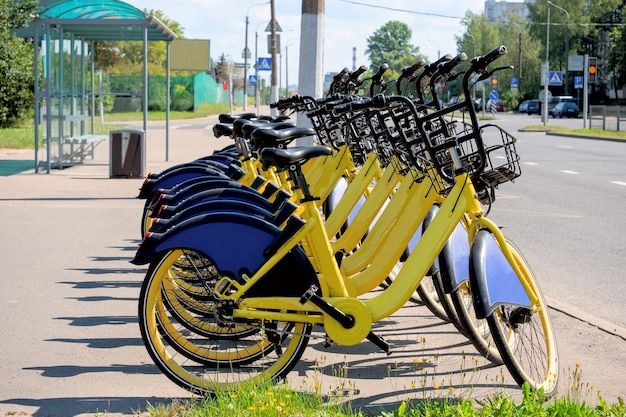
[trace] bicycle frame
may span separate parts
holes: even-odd
[[[455,185],[441,205],[440,209],[389,288],[372,298],[362,301],[354,299],[358,292],[352,282],[343,278],[337,265],[317,207],[311,200],[304,203],[309,221],[270,257],[265,264],[242,284],[228,278],[223,278],[215,285],[218,298],[240,304],[233,311],[233,317],[241,319],[257,319],[315,323],[327,325],[334,319],[311,303],[301,304],[300,299],[287,297],[283,298],[275,297],[242,298],[248,290],[284,256],[303,239],[307,246],[317,261],[318,275],[323,299],[331,305],[348,304],[353,307],[351,314],[357,323],[363,323],[357,336],[350,331],[345,338],[338,330],[328,334],[336,343],[349,345],[360,342],[369,333],[372,323],[388,317],[402,307],[409,299],[456,227],[466,214],[470,220],[468,235],[471,242],[478,230],[489,230],[495,238],[499,248],[517,275],[521,273],[504,237],[497,225],[483,216],[483,211],[475,197],[476,192],[468,174],[457,175]],[[516,274],[506,274],[495,282],[487,282],[482,288],[507,288],[519,281]],[[493,309],[497,302],[510,302],[521,303],[518,296],[514,300],[498,298],[490,302]],[[537,298],[531,287],[522,281],[524,292],[532,298]],[[474,295],[484,300],[491,300],[487,295],[478,293]],[[354,308],[354,303],[363,304],[364,309]],[[522,300],[524,305],[531,306],[530,301]],[[429,186],[427,177],[421,184]],[[508,298],[502,291],[498,296]]]

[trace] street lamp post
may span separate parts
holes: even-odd
[[[475,38],[471,33],[467,32],[466,35],[472,39],[472,58],[476,57],[476,42]],[[476,98],[475,95],[475,88],[472,88],[472,100],[474,103]]]
[[[550,22],[550,9],[548,1],[547,12],[547,20],[546,43],[546,55],[544,73],[544,94],[542,106],[542,114],[543,124],[546,125],[548,117],[548,96],[549,92],[548,88],[549,80],[549,44]]]
[[[555,4],[551,1],[547,1],[548,4],[560,10],[566,14],[566,40],[565,38],[566,43],[565,48],[565,75],[564,79],[565,89],[565,95],[569,95],[568,78],[568,68],[569,46],[569,25],[570,17],[568,11],[561,7]]]
[[[265,5],[270,2],[263,2],[265,3],[254,4],[248,7],[245,18],[245,45],[243,53],[244,63],[244,97],[243,110],[246,111],[247,109],[247,104],[248,76],[247,72],[248,66],[248,60],[250,55],[250,51],[248,45],[248,34],[249,16],[249,12],[252,7]]]

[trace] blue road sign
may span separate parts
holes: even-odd
[[[580,89],[583,88],[584,83],[584,79],[583,76],[575,76],[574,79],[574,86],[576,89]]]
[[[271,71],[272,69],[272,61],[271,57],[260,57],[262,58],[258,58],[258,60],[257,67],[259,71]]]
[[[517,77],[512,77],[510,81],[511,88],[512,87],[517,87],[519,85],[519,81]]]
[[[489,95],[489,99],[491,100],[495,100],[499,98],[499,95],[497,91],[491,91]]]
[[[248,84],[252,85],[256,85],[257,83],[257,76],[255,75],[249,75],[248,78]]]
[[[549,86],[561,86],[563,83],[562,71],[550,71],[549,74]]]

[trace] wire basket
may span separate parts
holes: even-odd
[[[379,109],[376,113],[377,133],[377,139],[385,142],[385,149],[391,148],[395,156],[392,160],[396,171],[406,174],[410,172],[416,182],[420,182],[429,176],[434,182],[437,178],[432,175],[433,165],[428,154],[427,147],[418,126],[419,113],[410,99],[400,96],[394,96],[385,109]]]
[[[460,172],[468,173],[477,186],[494,187],[504,182],[510,181],[521,175],[518,155],[515,149],[515,138],[496,125],[491,124],[476,128],[474,124],[452,119],[453,112],[463,111],[470,103],[464,103],[435,111],[419,118],[421,134],[426,138],[426,144],[440,178],[435,184],[440,194],[447,194],[454,184],[456,175]],[[453,154],[458,157],[462,170],[457,170],[458,166],[453,159]],[[490,130],[489,134],[485,134],[485,129]],[[446,120],[446,116],[450,116],[450,120]]]
[[[485,169],[474,181],[481,182],[490,187],[495,187],[505,182],[512,181],[521,175],[520,158],[516,151],[516,138],[495,124],[486,124],[481,127],[481,134],[485,148],[485,152],[487,157]]]

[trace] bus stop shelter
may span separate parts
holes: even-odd
[[[148,44],[152,41],[165,41],[167,45],[166,70],[166,101],[170,103],[170,44],[177,36],[158,19],[126,3],[116,0],[61,0],[42,9],[34,18],[34,26],[35,120],[35,173],[43,166],[48,174],[51,168],[63,168],[65,164],[71,164],[74,158],[82,160],[85,151],[106,138],[95,133],[94,120],[97,94],[103,93],[97,90],[94,63],[95,43],[99,41],[141,41],[143,46],[143,87],[140,93],[143,101],[143,131],[147,132],[148,92]],[[45,161],[39,159],[40,143],[45,147]],[[166,106],[166,132],[169,126],[169,106]]]

